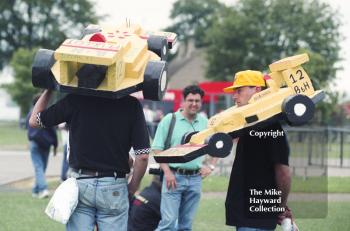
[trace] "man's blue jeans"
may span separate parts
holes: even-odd
[[[237,227],[237,231],[274,231],[272,230],[263,229],[257,228],[243,227]]]
[[[50,149],[44,149],[40,147],[39,147],[37,143],[31,140],[30,145],[30,151],[31,155],[32,163],[34,167],[35,175],[35,183],[32,192],[36,194],[46,189],[47,189],[47,184],[45,176],[46,167],[47,167],[49,153]]]
[[[161,199],[161,216],[162,218],[158,226],[157,231],[166,230],[172,231],[175,230],[179,230],[183,231],[192,230],[192,224],[194,217],[196,211],[199,204],[201,193],[201,188],[202,180],[200,174],[194,175],[181,175],[175,172],[176,182],[176,186],[177,186],[175,190],[170,189],[168,190],[166,186],[166,182],[165,178],[163,179]]]
[[[66,226],[66,231],[82,231],[93,230],[96,224],[97,224],[99,231],[106,231],[117,230],[126,231],[127,229],[128,215],[129,205],[127,184],[127,180],[124,178],[106,177],[102,178],[77,179],[79,190],[79,200],[76,208],[70,218]],[[79,174],[75,173],[71,173],[71,177],[79,177]]]

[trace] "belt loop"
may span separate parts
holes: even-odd
[[[97,177],[99,176],[99,172],[97,170],[95,173],[96,178]]]
[[[115,180],[117,180],[117,173],[115,171],[114,174]]]
[[[82,169],[79,169],[78,172],[79,176],[81,176]]]

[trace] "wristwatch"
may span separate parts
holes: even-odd
[[[215,168],[215,166],[211,164],[208,165],[208,166],[211,170],[212,172]]]

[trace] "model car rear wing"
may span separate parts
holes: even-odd
[[[159,36],[166,37],[168,42],[168,48],[171,49],[175,44],[177,40],[177,34],[171,32],[157,31],[147,31],[145,34],[141,35],[141,37],[147,39],[151,36]]]

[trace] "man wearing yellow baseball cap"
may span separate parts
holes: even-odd
[[[253,94],[262,90],[262,87],[265,87],[264,75],[259,71],[250,70],[246,70],[244,71],[236,72],[232,86],[223,89],[223,91],[228,93],[232,92],[233,94],[233,98],[236,104],[236,105],[241,106],[246,105]]]
[[[235,226],[237,231],[268,231],[275,230],[277,224],[283,219],[287,217],[287,200],[291,183],[291,178],[289,168],[289,146],[280,123],[276,121],[263,126],[253,126],[248,129],[238,139],[236,149],[236,154],[231,173],[225,205],[226,211],[226,225]],[[265,86],[264,76],[260,71],[246,70],[235,74],[234,80],[232,86],[225,88],[224,92],[232,92],[234,101],[238,107],[245,106],[254,94],[263,90]],[[255,199],[258,197],[263,200],[267,200],[271,199],[271,195],[264,194],[271,191],[278,192],[277,200],[271,200],[271,203],[256,203]],[[260,137],[255,135],[257,131],[265,134],[269,133],[277,133],[281,135],[273,136]]]

